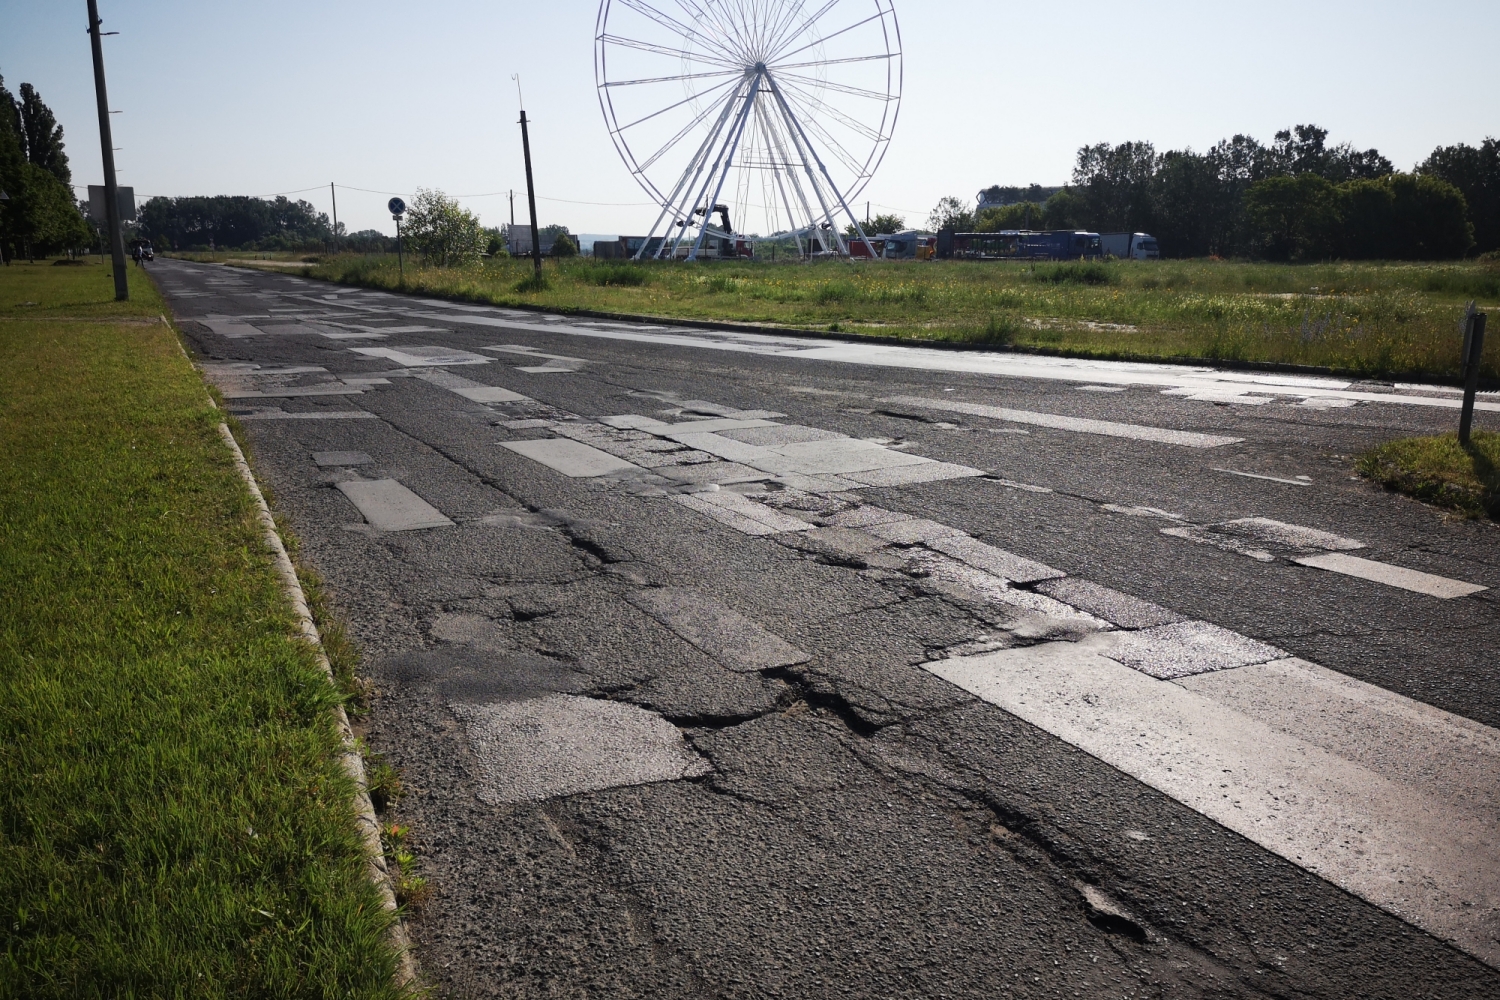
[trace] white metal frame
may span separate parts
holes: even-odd
[[[884,156],[898,117],[903,75],[900,35],[892,0],[601,0],[596,26],[595,65],[599,101],[616,149],[637,181],[662,208],[636,258],[645,257],[659,235],[652,257],[674,259],[687,244],[686,260],[697,260],[711,229],[711,219],[727,188],[742,220],[758,176],[766,219],[785,217],[790,231],[808,228],[808,249],[847,255],[850,249],[835,220],[847,218],[870,257],[875,251],[850,205],[869,182]],[[683,119],[689,120],[650,153],[636,154],[631,130]],[[643,64],[677,62],[680,72],[623,78],[611,76],[612,55]],[[633,88],[656,95],[671,85],[680,85],[686,96],[656,99],[660,105],[616,99]],[[884,90],[838,79],[839,72],[879,71],[883,65]],[[698,214],[704,218],[691,239],[688,232]],[[666,165],[676,152],[681,173]]]

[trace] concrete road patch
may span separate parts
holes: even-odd
[[[1298,564],[1342,574],[1447,600],[1470,595],[1487,590],[1485,586],[1460,581],[1375,561],[1334,552],[1292,560]]]
[[[660,588],[634,591],[627,596],[627,600],[729,669],[750,673],[807,662],[811,657],[744,616],[693,590],[680,588]]]
[[[370,464],[373,460],[367,453],[358,451],[320,451],[311,453],[314,463],[320,467],[331,467]]]
[[[660,716],[632,705],[569,695],[552,695],[521,701],[478,705],[454,704],[451,709],[463,723],[484,784],[478,798],[492,804],[519,803],[631,785],[645,784],[701,776],[711,771],[709,764],[686,746],[679,730]]]
[[[1205,622],[1189,621],[1118,634],[1103,655],[1122,664],[1159,679],[1181,678],[1208,672],[1236,668],[1286,658],[1291,655],[1277,648]]]
[[[394,479],[362,480],[340,482],[335,485],[358,509],[372,527],[384,531],[401,531],[452,526],[454,522],[413,492]]]
[[[566,438],[498,442],[502,447],[528,458],[571,478],[591,478],[640,468],[634,464],[578,441]]]

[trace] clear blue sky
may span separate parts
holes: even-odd
[[[590,233],[643,232],[653,214],[609,142],[595,96],[591,47],[597,6],[592,0],[431,0],[418,4],[390,0],[230,3],[177,0],[100,0],[105,39],[120,179],[141,194],[270,194],[323,185],[299,195],[328,210],[327,182],[402,194],[424,185],[465,196],[524,187],[512,73],[522,73],[530,115],[542,221]],[[1276,129],[1310,121],[1331,129],[1332,139],[1377,148],[1408,169],[1438,144],[1473,143],[1500,132],[1493,40],[1500,36],[1500,2],[1471,0],[1217,3],[1015,3],[990,0],[896,0],[905,48],[906,94],[892,148],[866,196],[878,206],[904,210],[915,223],[944,194],[969,198],[987,184],[1062,183],[1081,144],[1145,139],[1166,148],[1203,147],[1238,131],[1269,140]],[[0,70],[12,92],[24,81],[35,84],[62,122],[77,183],[101,182],[84,0],[9,0],[0,6]],[[391,228],[383,194],[340,191],[339,218],[351,228]],[[502,197],[464,198],[490,225],[505,221],[509,207]]]

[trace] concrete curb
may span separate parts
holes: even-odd
[[[339,762],[356,788],[354,799],[356,820],[365,849],[370,877],[381,897],[383,907],[393,918],[389,931],[390,942],[398,955],[397,986],[414,986],[418,982],[409,936],[401,919],[379,832],[379,826],[369,794],[363,762],[344,707],[338,704],[335,715],[343,746]],[[335,676],[295,571],[268,506],[242,451],[226,423],[220,422],[217,428],[231,454],[242,479],[253,497],[267,548],[272,552],[274,564],[285,594],[292,604],[302,637],[311,644],[316,660],[333,683]],[[197,370],[178,336],[176,342],[186,361]],[[161,314],[160,321],[176,334],[175,328],[165,315]],[[218,410],[217,404],[209,397],[209,405]]]
[[[363,761],[344,708],[338,705],[335,714],[344,747],[340,756],[343,769],[355,786],[356,819],[366,850],[370,877],[382,897],[382,905],[394,917],[388,934],[398,953],[397,986],[415,984],[416,974],[409,936],[400,917],[379,834],[379,826],[368,791]],[[274,566],[298,620],[299,633],[312,647],[317,661],[333,683],[334,674],[295,571],[268,506],[242,451],[226,423],[220,423],[217,428],[232,455],[238,471],[254,499],[267,548],[272,552]]]

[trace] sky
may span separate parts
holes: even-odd
[[[517,218],[526,218],[514,74],[520,73],[529,115],[540,220],[595,234],[642,233],[656,215],[611,144],[595,92],[593,42],[598,6],[593,0],[426,0],[422,4],[379,0],[259,0],[254,4],[172,0],[99,0],[104,39],[119,180],[140,195],[288,194],[330,211],[329,182],[338,182],[338,218],[350,229],[394,231],[385,200],[425,186],[453,194],[491,226],[509,220],[508,190],[517,190]],[[1302,122],[1329,128],[1331,141],[1378,148],[1402,170],[1419,163],[1435,147],[1500,135],[1493,62],[1466,41],[1500,38],[1500,4],[1490,0],[1256,2],[1014,3],[1007,0],[895,0],[903,48],[905,92],[889,153],[861,200],[919,223],[941,196],[969,199],[989,184],[1064,183],[1081,145],[1146,139],[1160,149],[1203,148],[1238,132],[1269,142],[1275,131]],[[103,183],[97,117],[83,0],[6,0],[0,7],[0,71],[9,90],[32,82],[61,121],[76,184]]]

